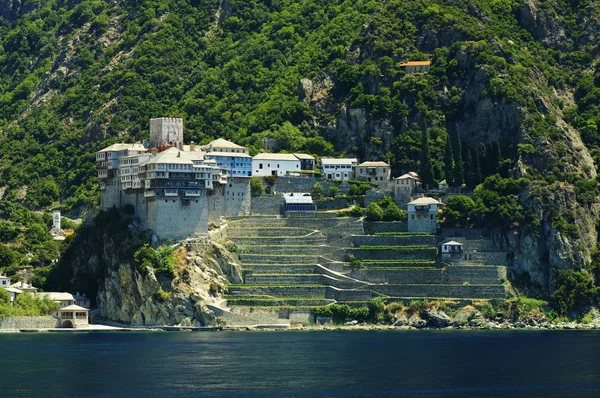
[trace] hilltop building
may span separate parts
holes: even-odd
[[[403,67],[407,73],[428,73],[431,67],[431,62],[429,61],[409,61],[398,65],[399,67]]]
[[[430,197],[422,197],[408,203],[408,232],[420,232],[437,233],[437,213],[442,203],[435,199]]]
[[[323,175],[327,180],[331,180],[348,181],[353,178],[354,174],[353,167],[358,164],[358,160],[355,158],[341,158],[337,159],[333,158],[321,158],[319,161],[319,167],[321,170]]]
[[[293,154],[271,153],[260,153],[252,158],[252,168],[253,176],[263,177],[266,176],[284,176],[290,174],[290,172],[299,171],[301,168],[301,161]]]
[[[102,209],[130,205],[134,207],[136,216],[140,219],[143,227],[151,229],[161,239],[179,239],[194,235],[208,233],[208,221],[218,221],[220,217],[248,214],[250,209],[250,193],[251,159],[247,149],[223,139],[217,139],[204,146],[198,146],[193,143],[183,145],[183,119],[161,118],[150,120],[150,147],[139,144],[114,144],[96,153],[100,183]]]
[[[4,274],[5,275],[0,274],[0,287],[6,288],[10,287],[10,281],[11,283],[10,277],[9,277]]]
[[[313,156],[306,154],[298,153],[294,153],[294,157],[295,155],[300,161],[300,170],[313,172],[315,167],[315,159]]]
[[[311,172],[314,171],[314,157],[310,155],[296,153],[292,154],[278,153],[260,153],[252,158],[252,175],[260,177],[271,176],[281,176],[292,175],[307,171]]]
[[[385,162],[381,161],[367,161],[360,164],[355,167],[354,175],[355,179],[376,183],[379,187],[386,187],[388,182],[390,178],[391,172],[390,165]]]
[[[417,188],[421,186],[420,178],[417,173],[413,172],[409,172],[401,176],[394,178],[394,194],[395,200],[397,204],[402,204],[406,203],[410,201],[413,194]]]

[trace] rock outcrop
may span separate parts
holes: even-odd
[[[200,326],[214,325],[216,321],[214,314],[206,305],[218,307],[224,303],[223,293],[229,281],[237,282],[241,281],[241,270],[232,256],[223,246],[215,243],[208,243],[200,249],[197,245],[189,244],[180,246],[174,254],[175,260],[173,279],[155,273],[152,269],[142,272],[129,262],[123,262],[108,267],[108,272],[104,280],[100,285],[97,298],[98,306],[103,317],[120,322],[133,325],[167,325]]]

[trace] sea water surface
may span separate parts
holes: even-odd
[[[349,331],[331,332],[286,331],[282,332],[155,332],[59,334],[51,333],[25,334],[0,334],[0,397],[121,397],[286,396],[315,397],[361,397],[402,396],[433,397],[600,397],[600,331]]]

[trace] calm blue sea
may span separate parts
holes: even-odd
[[[404,396],[429,397],[600,397],[600,331],[397,331],[288,332],[194,332],[51,334],[0,334],[0,397],[183,397],[238,396],[359,397]]]

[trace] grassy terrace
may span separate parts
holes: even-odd
[[[420,251],[424,250],[426,251],[433,250],[437,251],[437,248],[429,246],[368,246],[364,245],[366,246],[361,246],[357,248],[350,248],[346,250],[386,250],[407,251]]]
[[[417,269],[420,270],[441,270],[441,267],[438,267],[430,266],[428,267],[369,267],[368,270],[392,271],[413,270]]]
[[[229,287],[227,288],[235,288],[235,289],[255,287],[310,287],[324,287],[327,285],[317,284],[232,284],[227,286]]]
[[[426,232],[379,232],[374,234],[376,236],[434,236],[434,234]]]

